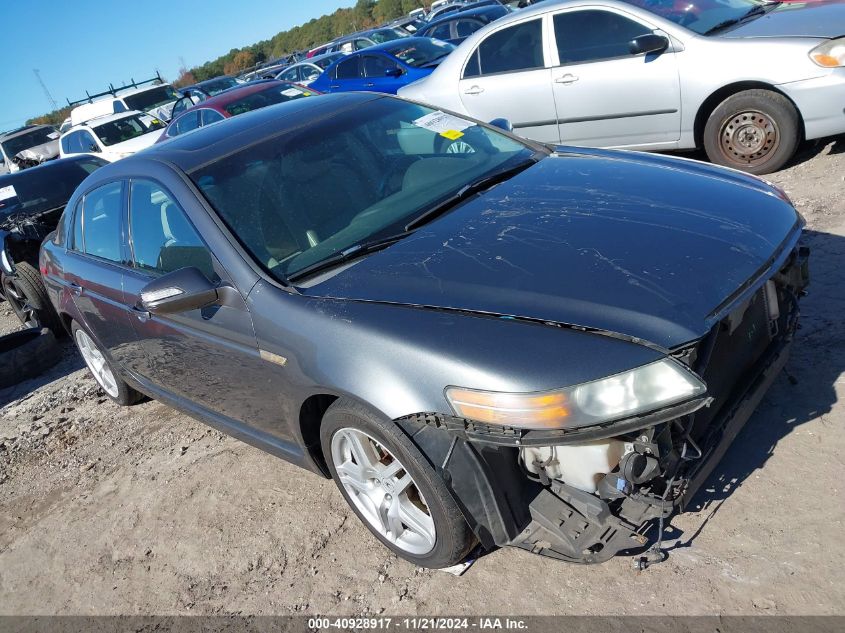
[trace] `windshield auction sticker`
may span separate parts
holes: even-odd
[[[8,185],[0,188],[0,202],[11,198],[17,197],[15,189],[13,185]]]
[[[475,125],[475,124],[455,116],[440,111],[436,111],[412,121],[414,125],[431,131],[439,134],[453,141],[463,135],[463,130]]]

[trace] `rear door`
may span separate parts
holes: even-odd
[[[490,33],[476,48],[466,62],[459,85],[459,95],[468,114],[486,122],[496,118],[508,118],[517,133],[542,142],[558,142],[559,138],[551,79],[550,55],[544,34],[544,20],[541,16],[508,25]]]
[[[135,336],[130,317],[130,311],[124,299],[123,284],[127,261],[123,215],[125,204],[124,182],[119,180],[101,186],[86,193],[74,214],[72,235],[65,267],[64,282],[69,286],[76,307],[82,318],[82,324],[119,365],[135,370],[146,365],[146,358],[131,349]]]
[[[680,133],[680,84],[675,55],[671,48],[662,53],[630,54],[630,43],[635,37],[655,32],[654,26],[643,23],[631,15],[605,9],[590,8],[561,11],[553,16],[555,66],[552,75],[561,142],[579,145],[606,147],[646,147],[678,141]]]
[[[364,90],[364,83],[363,70],[361,67],[361,57],[358,55],[351,55],[336,65],[329,86],[331,92],[349,91],[358,90]]]

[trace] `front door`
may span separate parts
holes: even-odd
[[[680,138],[680,86],[675,54],[671,47],[665,52],[635,55],[630,52],[630,43],[636,37],[654,32],[653,28],[625,15],[602,9],[576,9],[560,12],[552,17],[558,63],[551,71],[561,143],[601,147],[652,146],[670,145]]]
[[[542,16],[494,31],[483,40],[469,58],[459,83],[460,100],[469,116],[485,121],[504,117],[511,122],[516,133],[543,142],[559,142],[555,105],[551,81],[551,70],[546,63],[546,49],[544,45]]]
[[[176,314],[150,315],[135,310],[133,322],[140,346],[147,355],[148,365],[143,376],[158,387],[216,413],[283,437],[287,426],[280,423],[277,394],[264,361],[259,356],[251,317],[239,293],[234,288],[225,304]],[[132,268],[125,276],[125,299],[130,306],[139,305],[140,293],[144,286],[158,276],[186,267],[195,267],[217,284],[232,286],[231,280],[211,253],[173,195],[158,182],[134,178],[130,184],[128,227]]]
[[[407,83],[403,77],[404,71],[397,63],[385,55],[373,54],[361,54],[365,90],[395,94],[401,86]]]

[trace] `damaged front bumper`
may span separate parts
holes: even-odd
[[[708,382],[708,397],[607,427],[565,432],[520,430],[481,425],[462,419],[438,415],[418,415],[403,421],[450,486],[470,524],[485,547],[509,545],[561,560],[583,563],[600,563],[623,551],[642,548],[649,542],[646,534],[655,519],[664,518],[685,507],[708,478],[787,362],[798,320],[798,298],[808,283],[808,249],[796,246],[787,263],[753,295],[717,324],[708,336],[676,354]],[[624,447],[623,457],[588,484],[574,482],[555,465],[556,447],[603,447],[609,442]],[[451,438],[445,447],[443,437]]]

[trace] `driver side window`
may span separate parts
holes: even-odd
[[[363,55],[364,76],[370,78],[384,78],[387,71],[398,69],[398,66],[388,58],[380,55]]]
[[[212,281],[216,280],[211,254],[182,209],[162,186],[150,180],[136,179],[131,182],[129,217],[129,229],[133,267],[153,276],[158,276],[186,267],[196,267]]]
[[[631,56],[630,43],[634,38],[653,32],[649,28],[633,20],[609,11],[589,9],[570,11],[555,15],[553,20],[560,65],[582,63]]]

